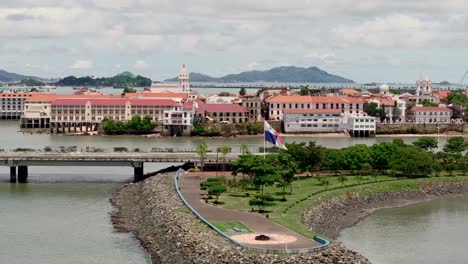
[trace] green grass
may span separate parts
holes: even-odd
[[[230,233],[240,232],[245,233],[251,233],[252,231],[245,225],[239,222],[223,222],[219,221],[217,222],[211,222],[211,224],[212,224],[223,232]],[[240,231],[236,231],[236,229],[242,230]]]
[[[190,209],[186,207],[183,207],[176,209],[173,211],[187,213],[191,213]]]
[[[414,179],[406,179],[394,178],[386,176],[370,177],[363,177],[365,180],[358,181],[357,177],[348,175],[345,187],[336,177],[327,177],[330,182],[328,187],[321,185],[317,178],[301,178],[293,182],[292,195],[286,195],[287,202],[280,202],[282,189],[275,186],[271,186],[267,187],[265,192],[273,195],[276,199],[272,206],[265,207],[269,212],[269,218],[274,221],[309,238],[313,238],[316,234],[311,231],[300,222],[302,212],[328,199],[353,192],[368,195],[384,192],[408,189],[414,189],[419,188],[418,184],[422,182],[442,180],[457,180],[462,177],[437,177]],[[228,209],[249,211],[253,207],[249,205],[249,200],[253,198],[255,191],[247,191],[251,194],[247,197],[244,192],[237,192],[232,190],[221,195],[219,199],[225,203],[224,208]],[[290,192],[288,187],[285,192]]]

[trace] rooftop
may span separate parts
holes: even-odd
[[[52,102],[51,106],[72,105],[81,106],[86,105],[89,101],[91,105],[110,106],[123,106],[129,103],[133,106],[178,106],[178,104],[172,100],[166,99],[138,99],[132,98],[128,99],[124,98],[101,98],[95,99],[97,98],[88,99],[90,98],[72,99],[67,98],[65,99],[58,99]]]
[[[289,95],[279,95],[267,99],[267,102],[272,103],[364,103],[361,99],[351,97],[343,96],[344,97],[338,96],[311,96]]]

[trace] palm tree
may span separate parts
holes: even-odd
[[[223,167],[223,171],[227,170],[226,169],[226,158],[227,154],[231,152],[232,148],[227,146],[222,146],[218,148],[218,151],[222,153],[223,157],[222,156]]]
[[[201,143],[203,144],[198,145],[196,149],[196,151],[200,158],[201,167],[201,171],[203,171],[204,163],[205,160],[207,156],[208,146],[207,147],[206,143]]]

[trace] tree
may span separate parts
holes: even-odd
[[[243,96],[246,95],[246,91],[245,87],[241,87],[240,92],[239,90],[239,95]]]
[[[121,94],[122,96],[128,93],[136,93],[136,90],[128,87],[125,87],[123,90],[122,94]]]
[[[290,194],[292,194],[292,183],[294,179],[295,174],[299,172],[299,168],[295,160],[291,156],[286,153],[283,153],[279,155],[275,155],[276,159],[274,164],[277,168],[278,177],[277,178],[277,186],[282,188],[282,193],[283,197],[282,197],[281,201],[287,201],[285,194],[285,188],[290,185]]]
[[[372,103],[365,103],[363,107],[364,112],[365,112],[370,116],[377,117],[379,115],[379,111],[378,104],[374,102],[370,102]]]
[[[207,156],[208,146],[204,143],[202,143],[197,146],[196,151],[200,158],[201,168],[201,169],[203,172],[204,162]]]
[[[414,143],[413,141],[413,145],[420,148],[426,150],[424,151],[429,151],[432,149],[437,148],[438,145],[437,140],[436,138],[432,137],[419,137]]]
[[[391,168],[394,172],[399,173],[403,176],[412,177],[425,176],[432,172],[432,168],[433,160],[430,154],[419,149],[412,147],[405,147],[400,150],[398,157],[391,162],[390,165]]]
[[[460,153],[464,152],[467,148],[467,143],[465,142],[463,137],[453,137],[449,138],[446,144],[443,149],[445,152],[452,153]]]
[[[303,87],[301,84],[299,93],[302,97],[303,96],[309,95],[310,92],[309,87],[308,85],[304,86]]]
[[[429,99],[426,99],[422,100],[421,104],[425,107],[436,107],[439,105],[436,103],[434,103],[428,100]]]
[[[222,146],[218,148],[218,151],[222,153],[223,157],[222,156],[223,167],[224,172],[226,169],[226,158],[227,154],[231,152],[232,148],[227,146]]]
[[[227,191],[226,187],[222,185],[214,185],[216,186],[212,186],[208,191],[209,196],[210,195],[214,195],[216,198],[214,203],[217,204],[218,202],[219,196],[223,193]]]

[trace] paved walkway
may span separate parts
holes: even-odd
[[[305,237],[270,220],[256,213],[225,209],[211,205],[209,205],[202,201],[202,195],[207,192],[200,190],[200,174],[189,173],[179,176],[179,182],[180,190],[186,199],[194,209],[206,219],[209,221],[234,221],[243,223],[256,234],[277,235],[284,238],[284,242],[280,240],[268,242],[259,243],[255,241],[251,241],[252,243],[245,241],[241,235],[236,240],[250,246],[280,249],[289,248],[287,249],[308,248],[321,245],[313,240]],[[231,233],[229,233],[233,237],[237,236],[235,234]],[[296,240],[293,242],[290,240]]]

